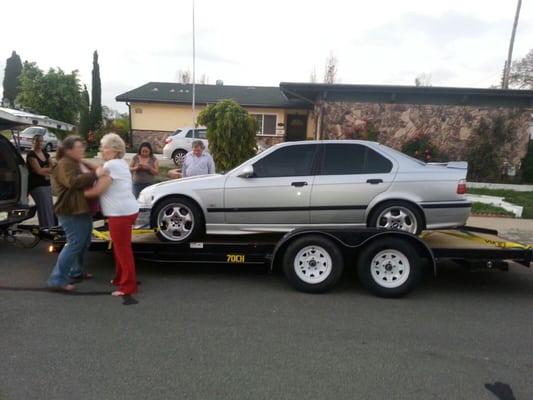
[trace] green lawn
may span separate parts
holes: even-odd
[[[467,193],[482,195],[486,195],[502,197],[507,201],[514,204],[524,207],[522,218],[533,219],[533,192],[519,192],[510,190],[498,189],[472,188],[468,188]]]
[[[477,202],[473,202],[472,205],[472,214],[491,214],[505,216],[514,216],[514,214],[502,208],[488,204],[481,203]]]
[[[0,131],[0,134],[4,136],[8,139],[11,139],[12,138],[12,134],[11,131]]]

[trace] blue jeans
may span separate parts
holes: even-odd
[[[84,262],[86,254],[91,242],[92,224],[92,215],[89,213],[74,215],[61,215],[58,217],[60,226],[62,227],[66,235],[66,243],[59,255],[55,266],[47,282],[49,286],[66,286],[69,282],[69,277],[81,276],[84,272]]]
[[[145,188],[149,186],[155,184],[153,183],[139,183],[133,182],[132,187],[133,193],[136,199],[138,198],[141,191]]]

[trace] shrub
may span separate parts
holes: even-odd
[[[223,171],[227,171],[235,167],[255,155],[256,151],[256,134],[259,128],[256,119],[251,116],[247,111],[233,100],[222,100],[217,103],[209,105],[199,114],[198,119],[199,124],[207,127],[207,138],[209,142],[209,150],[214,160],[217,170]]]

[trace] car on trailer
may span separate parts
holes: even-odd
[[[378,143],[358,140],[286,142],[273,146],[225,174],[207,175],[163,182],[144,189],[139,196],[140,210],[139,224],[148,224],[157,229],[161,240],[184,243],[196,240],[204,234],[232,235],[290,231],[299,227],[314,226],[351,228],[372,227],[401,230],[416,234],[425,229],[455,228],[464,225],[470,213],[471,204],[467,199],[465,182],[467,171],[467,162],[452,162],[439,164],[425,163]]]

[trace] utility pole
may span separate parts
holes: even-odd
[[[514,45],[514,41],[521,7],[522,0],[518,0],[512,32],[508,53],[508,56],[504,73],[503,82],[503,89],[508,89],[509,83],[510,70],[512,61],[512,54]]]
[[[195,0],[192,0],[192,32],[193,44],[192,42],[193,48],[193,57],[192,80],[192,114],[193,132],[195,133],[194,128],[196,128],[195,102],[196,98],[195,97]],[[192,136],[195,137],[195,134]]]

